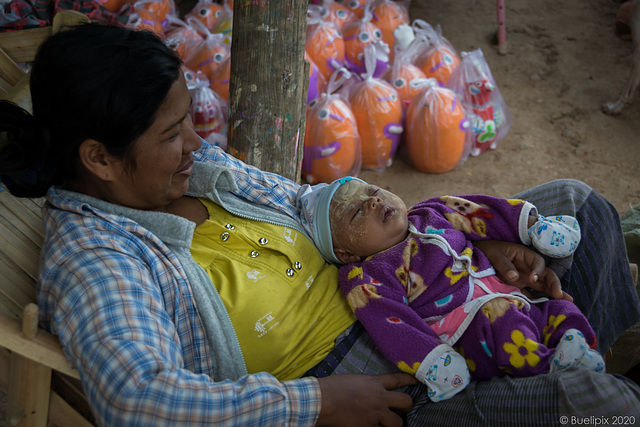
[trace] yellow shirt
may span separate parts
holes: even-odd
[[[305,236],[287,227],[249,220],[232,215],[209,200],[200,199],[209,211],[209,219],[195,229],[191,251],[194,259],[208,274],[226,306],[240,343],[249,373],[266,371],[283,380],[299,377],[322,360],[333,347],[335,338],[356,320],[340,290],[337,281],[337,268],[325,262],[311,241]]]

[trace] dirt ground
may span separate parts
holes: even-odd
[[[609,199],[621,214],[640,202],[640,182],[637,177],[640,167],[640,99],[614,118],[601,112],[602,103],[616,100],[624,85],[630,66],[632,43],[615,35],[615,18],[620,2],[615,0],[582,1],[574,0],[505,0],[508,55],[498,55],[495,36],[497,28],[496,3],[491,1],[470,0],[412,0],[410,8],[411,20],[422,19],[434,26],[440,24],[444,35],[460,53],[481,48],[514,121],[509,132],[496,149],[470,158],[455,170],[444,174],[426,174],[417,171],[399,158],[385,172],[362,171],[362,178],[397,193],[410,205],[428,197],[446,194],[481,193],[505,197],[541,183],[558,178],[572,178],[582,180]]]

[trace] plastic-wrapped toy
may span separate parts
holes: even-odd
[[[228,5],[228,4],[224,6],[223,12],[217,21],[211,29],[211,33],[218,33],[227,36],[224,40],[225,43],[230,44],[231,42],[233,22],[233,5]]]
[[[406,25],[401,25],[395,31],[396,34],[403,34],[407,28],[412,37],[407,44],[400,42],[394,44],[395,51],[394,60],[390,68],[383,77],[387,81],[395,88],[403,105],[403,109],[405,112],[412,100],[422,89],[421,83],[426,77],[423,71],[412,63],[413,54],[408,47],[413,37],[413,32],[410,26]]]
[[[363,76],[363,81],[355,85],[350,94],[349,101],[358,126],[358,132],[361,138],[362,154],[362,167],[382,171],[391,164],[397,150],[403,131],[402,121],[403,117],[403,110],[402,103],[395,89],[388,82],[372,76],[375,69],[376,45],[370,44],[365,49],[365,62],[367,71]]]
[[[402,2],[391,0],[380,0],[373,5],[372,16],[373,14],[372,22],[379,27],[382,32],[382,40],[392,49],[395,43],[394,30],[400,26],[409,24],[408,2]]]
[[[334,92],[340,86],[343,76],[348,76],[349,72],[345,68],[336,72],[329,81],[327,91],[308,105],[307,111],[304,144],[304,152],[302,162],[302,174],[307,183],[314,184],[323,182],[329,183],[337,179],[348,175],[357,177],[361,168],[361,156],[360,137],[358,133],[356,120],[347,102]]]
[[[168,17],[170,30],[166,34],[165,42],[177,52],[182,60],[185,61],[199,45],[203,42],[208,31],[201,21],[193,17],[187,17],[185,21],[171,16]]]
[[[156,14],[143,8],[142,9],[132,12],[129,16],[126,26],[138,30],[146,30],[151,31],[161,38],[164,38],[164,31],[160,19]]]
[[[331,22],[325,21],[311,8],[307,19],[306,52],[313,61],[326,81],[329,81],[333,73],[344,66],[345,50],[345,46],[343,38],[337,26]]]
[[[382,43],[382,33],[379,27],[372,22],[372,14],[370,9],[366,9],[364,17],[360,20],[353,23],[345,27],[343,31],[343,35],[345,46],[345,63],[349,71],[359,74],[365,73],[364,54],[364,50],[366,46],[374,42]],[[381,75],[386,70],[386,66],[377,73],[377,76]],[[387,44],[386,59],[388,65],[389,48]],[[384,52],[380,49],[379,52]]]
[[[97,0],[98,3],[102,6],[108,10],[112,12],[118,12],[123,9],[124,9],[125,6],[129,5],[129,0]]]
[[[348,25],[359,19],[357,15],[350,10],[344,5],[333,0],[324,0],[320,3],[322,8],[321,17],[326,21],[333,22],[341,31]]]
[[[454,92],[448,89],[440,87],[437,81],[432,78],[423,81],[424,88],[414,99],[408,108],[405,123],[405,141],[410,161],[417,170],[429,173],[442,173],[450,171],[467,159],[473,138],[466,115],[466,111]]]
[[[495,149],[500,141],[505,137],[512,123],[513,119],[499,90],[481,50],[481,48],[471,52],[463,52],[461,62],[451,76],[447,86],[457,94],[467,109],[469,118],[474,135],[474,145],[470,154],[476,156],[489,149]]]
[[[230,71],[231,63],[231,56],[228,56],[220,65],[216,70],[213,75],[211,79],[210,87],[223,99],[228,102],[229,100]]]
[[[137,12],[140,9],[145,9],[153,13],[157,16],[164,31],[168,28],[169,22],[168,16],[176,16],[176,7],[173,0],[137,0],[134,4],[134,8]]]
[[[213,74],[230,55],[230,46],[224,42],[225,36],[221,34],[217,34],[209,33],[205,38],[192,52],[185,60],[185,65],[195,71],[202,71],[209,80],[213,79]]]
[[[227,142],[228,104],[209,87],[209,81],[203,73],[198,71],[187,85],[192,98],[191,114],[194,125],[194,129],[199,136],[212,145],[218,146],[226,151]],[[185,79],[187,79],[187,74],[190,70],[185,70]]]
[[[446,85],[452,72],[460,63],[460,59],[455,49],[450,43],[442,34],[439,26],[435,29],[425,21],[417,19],[413,22],[412,26],[416,34],[416,38],[413,43],[425,43],[425,50],[414,59],[414,64],[421,68],[428,78],[434,78],[444,85]]]
[[[211,30],[223,14],[224,10],[224,6],[212,0],[199,0],[192,10],[185,15],[185,19],[189,17],[193,17],[199,20],[207,29]]]
[[[371,0],[342,0],[341,3],[354,13],[360,20],[364,16],[365,12],[366,4]]]
[[[320,73],[318,68],[306,51],[305,52],[305,59],[310,63],[309,72],[309,81],[307,97],[307,103],[309,103],[317,98],[326,88],[326,82],[323,77]]]

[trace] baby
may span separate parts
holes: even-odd
[[[573,303],[565,300],[530,299],[517,288],[499,280],[487,258],[473,245],[473,241],[493,239],[534,245],[540,252],[553,257],[566,257],[574,252],[580,240],[580,228],[575,218],[558,216],[552,219],[538,215],[536,207],[526,201],[478,195],[458,197],[439,197],[420,202],[409,210],[398,196],[356,178],[346,177],[333,182],[312,187],[304,184],[298,192],[297,201],[302,223],[327,261],[340,265],[339,282],[345,297],[383,355],[401,370],[412,374],[429,388],[430,398],[434,401],[448,399],[465,388],[472,379],[487,380],[495,376],[528,376],[580,366],[604,372],[604,361],[595,348],[595,335],[587,320]]]

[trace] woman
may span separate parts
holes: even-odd
[[[177,57],[152,34],[89,24],[58,33],[43,44],[33,65],[31,80],[33,116],[7,103],[1,103],[2,155],[0,170],[3,182],[15,196],[48,196],[44,214],[46,234],[37,293],[42,326],[58,335],[66,354],[79,371],[87,398],[100,425],[402,425],[405,412],[411,425],[447,421],[454,411],[465,419],[509,419],[522,425],[579,413],[596,405],[583,394],[607,398],[607,409],[618,415],[638,409],[640,389],[620,378],[570,371],[538,380],[492,381],[475,385],[445,407],[425,403],[426,393],[410,376],[399,373],[374,351],[358,324],[354,323],[337,287],[335,268],[325,264],[296,221],[293,203],[298,185],[279,176],[260,172],[203,143],[193,131],[189,115],[190,101]],[[592,284],[579,301],[606,349],[618,334],[640,317],[629,274],[612,261],[602,262],[621,288],[612,293],[609,279]],[[491,244],[483,248],[497,269],[512,280],[541,290],[534,277],[546,271],[542,259],[522,247]],[[581,184],[571,183],[569,190],[552,187],[564,197],[578,194],[576,206],[600,206],[587,198],[601,199]],[[603,329],[605,314],[592,301],[605,298],[624,307],[609,331]],[[606,253],[623,249],[617,230]],[[273,335],[274,339],[258,355],[251,350]],[[558,280],[546,293],[562,298]],[[299,332],[311,315],[318,327]],[[531,402],[547,404],[529,413]],[[601,220],[614,229],[612,214]],[[386,375],[328,375],[338,373],[358,373]],[[553,195],[550,187],[537,192]],[[263,371],[277,371],[277,378]]]

